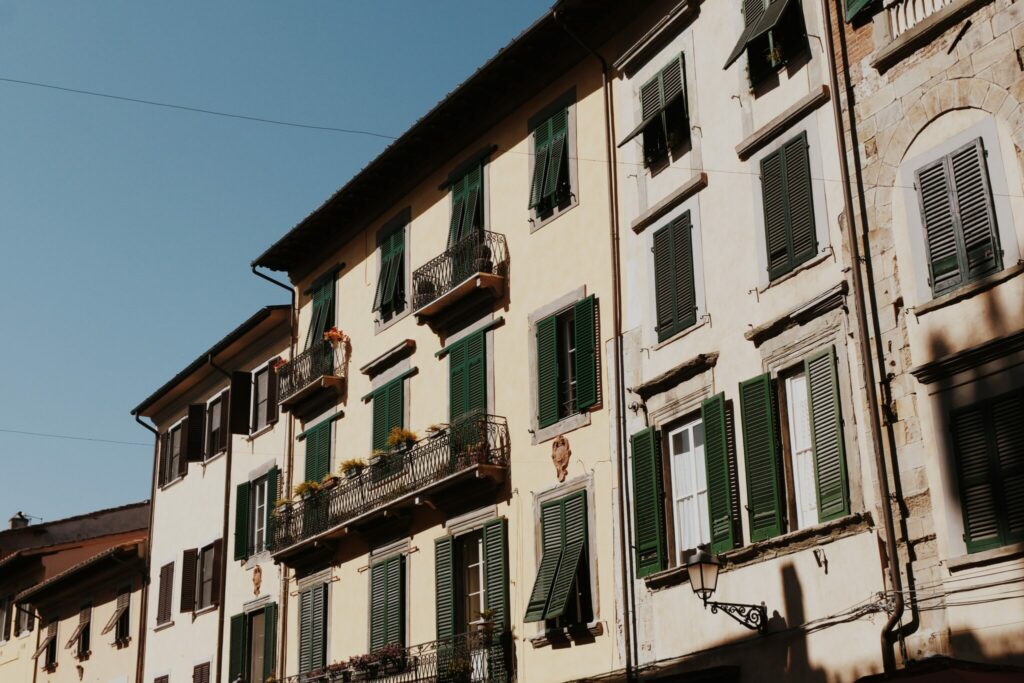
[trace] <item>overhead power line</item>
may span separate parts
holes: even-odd
[[[152,443],[133,442],[100,438],[96,438],[80,436],[55,434],[0,428],[0,432],[23,435],[48,438],[56,438],[68,440],[84,441],[122,445],[141,446],[147,446],[151,447]]]
[[[0,81],[5,82],[78,94],[185,111],[223,117],[298,128],[368,136],[391,140],[397,139],[395,136],[364,130],[301,123],[234,113],[225,112],[165,102],[156,101],[74,88],[39,82],[5,77],[0,76]]]

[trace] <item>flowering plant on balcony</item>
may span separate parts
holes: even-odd
[[[366,461],[361,459],[350,459],[341,462],[339,466],[340,472],[344,477],[349,478],[358,476],[367,465]]]
[[[349,341],[349,337],[335,327],[332,327],[325,331],[323,335],[323,339],[331,343],[332,347],[336,347],[340,344],[347,344]]]
[[[402,446],[410,447],[418,440],[418,436],[415,432],[399,427],[394,427],[391,431],[387,439],[387,444],[390,448],[394,448]]]
[[[284,358],[278,357],[271,364],[271,368],[276,372],[278,371],[288,363]]]
[[[321,483],[312,480],[299,483],[293,489],[293,496],[297,498],[305,497],[321,490]]]
[[[364,654],[352,656],[347,663],[350,668],[363,672],[379,668],[380,661],[376,654]]]

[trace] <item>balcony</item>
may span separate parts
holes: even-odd
[[[278,369],[278,384],[279,400],[282,410],[287,411],[323,392],[341,393],[344,383],[346,368],[345,358],[347,346],[343,343],[333,344],[325,339],[315,342],[307,349]]]
[[[397,648],[397,652],[390,652],[385,656],[365,656],[329,665],[326,670],[287,677],[283,683],[335,683],[370,680],[390,683],[506,683],[511,680],[512,657],[510,632],[502,631],[479,630],[472,633],[404,648]]]
[[[903,58],[920,48],[931,43],[934,38],[963,18],[991,0],[888,0],[884,4],[885,19],[888,30],[888,42],[878,50],[872,58],[872,66],[881,71],[886,70]]]
[[[320,541],[343,536],[355,532],[383,515],[397,515],[400,511],[422,504],[439,507],[441,493],[457,500],[467,493],[479,490],[481,481],[495,485],[504,481],[509,465],[510,446],[507,423],[504,417],[477,414],[466,418],[404,450],[396,450],[354,476],[348,476],[329,489],[323,489],[301,500],[278,509],[273,517],[270,542],[275,560],[286,561],[310,549]]]
[[[886,10],[888,14],[891,38],[895,39],[946,6],[954,4],[954,0],[896,0],[888,5]]]
[[[413,308],[419,322],[443,320],[458,304],[467,304],[490,298],[500,298],[503,294],[508,271],[508,251],[504,235],[485,231],[474,231],[417,270],[412,274],[413,294]]]

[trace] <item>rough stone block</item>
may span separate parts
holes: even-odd
[[[1015,2],[1004,9],[996,13],[991,20],[992,32],[994,36],[999,36],[1024,22],[1024,3],[1019,2]]]
[[[1003,35],[982,46],[976,51],[972,53],[971,58],[972,63],[976,71],[980,71],[1011,53],[1013,46],[1012,40],[1009,34],[1003,34]]]

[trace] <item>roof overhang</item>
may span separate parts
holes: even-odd
[[[16,602],[37,602],[58,599],[69,593],[81,590],[83,583],[90,577],[102,576],[106,573],[122,573],[126,571],[135,571],[145,566],[146,540],[142,538],[111,547],[17,594]]]

